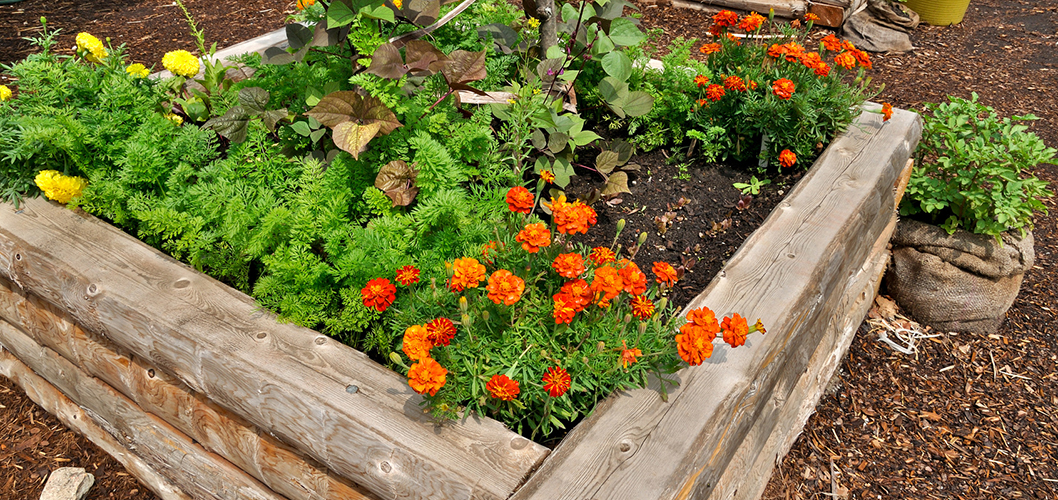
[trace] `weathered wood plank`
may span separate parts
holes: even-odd
[[[823,337],[793,389],[785,399],[779,399],[786,391],[777,390],[772,392],[772,400],[767,404],[719,479],[713,493],[713,498],[756,500],[760,498],[776,466],[791,448],[840,365],[857,331],[873,302],[889,259],[887,245],[895,229],[897,218],[894,210],[889,224],[876,242],[869,258],[842,295],[841,302],[850,306],[841,308],[850,311],[844,316],[832,317]]]
[[[0,318],[18,326],[37,343],[53,350],[92,376],[99,378],[146,411],[166,421],[210,451],[223,457],[273,490],[291,500],[312,499],[356,500],[370,497],[273,438],[262,434],[246,421],[196,395],[176,379],[116,347],[109,340],[83,330],[48,303],[14,290],[12,283],[0,277]]]
[[[334,471],[382,497],[406,495],[413,498],[506,498],[548,451],[520,437],[491,419],[472,419],[435,426],[417,406],[421,400],[400,377],[357,352],[313,331],[278,322],[257,308],[248,297],[182,265],[98,220],[37,199],[28,201],[19,213],[6,204],[0,211],[0,274],[69,313],[86,330],[99,333],[149,363],[176,376],[192,389],[297,448]]]
[[[677,372],[681,385],[663,402],[656,390],[644,389],[612,395],[565,439],[513,499],[651,498],[707,498],[767,403],[787,400],[795,384],[781,381],[796,380],[803,372],[831,319],[847,316],[841,294],[867,260],[875,242],[885,230],[893,209],[893,184],[919,137],[921,126],[916,114],[898,110],[885,125],[877,113],[863,113],[844,135],[834,141],[815,166],[741,248],[706,290],[687,307],[709,306],[719,315],[733,312],[762,317],[769,334],[751,337],[744,348],[732,349],[720,344],[707,364]]]
[[[714,12],[725,9],[735,9],[746,13],[757,12],[767,16],[770,9],[774,9],[775,15],[782,18],[793,19],[801,18],[808,10],[808,2],[801,0],[673,0],[673,5],[677,7]]]
[[[0,320],[0,343],[23,363],[87,412],[93,421],[124,444],[125,448],[135,453],[161,475],[194,498],[225,500],[280,500],[284,499],[218,456],[204,451],[189,438],[158,418],[145,412],[132,402],[101,381],[86,374],[67,360],[53,351],[36,343],[25,333],[5,320]]]
[[[71,401],[53,386],[16,358],[12,353],[0,348],[0,375],[6,377],[21,388],[31,400],[56,417],[67,427],[76,431],[121,463],[127,471],[163,500],[190,500],[192,499],[155,471],[136,455],[132,453],[91,419],[78,405]]]

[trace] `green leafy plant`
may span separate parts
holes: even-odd
[[[970,100],[952,96],[947,103],[929,104],[925,106],[923,136],[916,153],[917,161],[900,207],[901,215],[922,217],[952,233],[959,229],[994,236],[999,240],[1003,231],[1018,230],[1023,236],[1026,228],[1031,229],[1033,211],[1047,211],[1041,200],[1053,195],[1044,181],[1031,174],[1031,170],[1041,163],[1055,163],[1056,149],[1048,147],[1021,122],[1037,119],[1034,115],[1016,116],[1000,119],[993,108],[979,103],[977,94],[973,93]]]
[[[754,195],[758,195],[762,187],[771,183],[771,179],[766,179],[760,180],[755,176],[751,176],[749,183],[733,183],[733,187],[740,190],[743,195],[749,194]]]

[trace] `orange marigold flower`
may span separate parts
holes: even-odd
[[[873,66],[870,60],[869,55],[866,51],[855,49],[857,50],[851,50],[849,51],[854,57],[861,66],[867,69],[872,69]]]
[[[755,12],[753,12],[744,18],[738,25],[739,28],[747,32],[747,33],[756,31],[763,23],[767,19]]]
[[[833,33],[831,33],[824,37],[821,41],[825,49],[831,51],[837,51],[841,50],[842,46],[841,40],[836,37]]]
[[[725,78],[724,82],[724,86],[727,90],[734,91],[746,91],[746,85],[743,79],[738,76],[732,75]]]
[[[704,328],[713,334],[713,338],[715,338],[715,334],[719,332],[719,324],[713,311],[707,307],[690,310],[687,315],[687,319],[690,324],[696,325]]]
[[[396,280],[405,286],[407,286],[419,282],[420,270],[411,265],[405,265],[397,270],[396,275]]]
[[[553,269],[561,276],[567,278],[576,278],[585,271],[584,261],[583,256],[577,253],[568,253],[558,255],[552,264]]]
[[[412,365],[409,370],[408,375],[408,380],[409,386],[419,394],[428,394],[433,397],[440,388],[445,385],[446,375],[448,371],[437,362],[431,358],[426,358]]]
[[[498,255],[498,243],[494,241],[490,241],[482,247],[482,253],[483,259],[487,264],[492,264],[494,256]]]
[[[856,63],[856,59],[851,53],[847,52],[842,53],[837,55],[834,59],[835,64],[842,67],[846,69],[851,69],[855,67]]]
[[[564,293],[560,293],[553,296],[553,317],[556,324],[570,324],[578,312],[584,308],[579,305],[578,299]]]
[[[522,248],[531,253],[537,253],[540,248],[549,246],[551,243],[551,233],[543,223],[535,223],[533,224],[528,224],[523,230],[519,232],[515,239],[522,244]]]
[[[496,271],[490,276],[486,289],[488,292],[488,298],[496,304],[502,303],[508,306],[519,301],[524,290],[524,280],[507,270],[500,269]]]
[[[650,318],[655,313],[655,305],[651,300],[641,295],[633,297],[630,303],[632,315],[643,320]]]
[[[412,325],[406,329],[403,339],[402,350],[408,358],[414,361],[420,361],[430,357],[430,350],[434,345],[429,339],[429,331],[424,325]]]
[[[703,107],[709,104],[709,102],[707,99],[701,98],[703,99],[699,99],[696,101],[699,106],[702,107]]]
[[[701,46],[699,49],[700,52],[707,55],[719,52],[722,48],[721,44],[717,43],[709,43]]]
[[[782,167],[787,168],[791,167],[796,164],[797,160],[796,154],[786,148],[780,152],[779,158],[779,162]]]
[[[652,271],[656,277],[656,282],[660,284],[663,283],[670,287],[675,284],[678,279],[677,271],[667,262],[653,262]]]
[[[703,75],[698,75],[694,77],[694,82],[697,86],[699,88],[708,84],[709,82],[709,78]]]
[[[495,374],[486,385],[486,388],[490,393],[493,398],[499,399],[505,401],[510,401],[515,399],[520,392],[519,383],[511,379],[507,375],[499,374]]]
[[[711,357],[713,349],[712,339],[715,338],[715,333],[710,337],[707,329],[698,325],[691,323],[683,325],[680,329],[680,334],[675,335],[679,356],[691,366],[695,366],[699,365],[707,358]]]
[[[801,27],[801,23],[799,19],[795,19],[790,22],[790,26],[798,29]]]
[[[560,367],[550,367],[543,376],[542,381],[544,390],[552,397],[560,397],[570,389],[571,385],[571,377],[567,371]]]
[[[426,324],[426,329],[428,333],[428,340],[435,346],[448,346],[457,332],[456,327],[450,319],[442,317],[433,320]]]
[[[710,25],[710,26],[707,31],[715,38],[720,36],[722,29],[721,27],[715,24]]]
[[[563,284],[559,293],[566,295],[574,301],[578,312],[582,310],[591,303],[594,297],[594,293],[588,283],[582,279],[576,279]]]
[[[722,27],[735,26],[738,22],[738,16],[735,12],[728,10],[723,10],[711,17],[716,25]]]
[[[619,275],[622,279],[624,291],[632,295],[641,295],[646,291],[647,285],[647,277],[638,267],[635,263],[627,259],[622,259],[617,263],[624,266],[619,271]]]
[[[821,55],[817,52],[803,52],[800,56],[798,60],[801,64],[810,69],[815,69],[822,60]]]
[[[781,79],[774,81],[772,87],[773,93],[781,99],[786,100],[790,99],[795,91],[795,84],[790,80],[782,77]]]
[[[530,214],[534,204],[534,197],[524,186],[517,186],[510,189],[506,195],[506,202],[512,212]]]
[[[857,49],[853,43],[847,40],[842,40],[841,43],[841,47],[843,50],[852,52],[857,50]]]
[[[555,175],[549,170],[542,170],[539,174],[541,179],[550,184],[553,184],[555,180]]]
[[[614,262],[616,257],[613,251],[606,247],[594,247],[589,256],[592,261],[597,265],[605,264],[610,262]]]
[[[392,304],[395,299],[395,294],[396,288],[387,278],[378,278],[368,281],[366,285],[361,291],[364,307],[374,307],[378,312],[383,312]]]
[[[742,43],[741,42],[740,38],[731,33],[727,33],[726,36],[728,40],[732,42],[736,45],[740,45]]]
[[[597,214],[594,209],[577,200],[572,203],[568,203],[564,195],[556,199],[552,198],[551,203],[545,205],[552,210],[553,219],[557,231],[563,234],[575,234],[577,233],[586,234],[587,230],[597,222]]]
[[[621,356],[623,368],[627,368],[628,365],[637,362],[637,357],[642,355],[641,350],[637,348],[629,349],[626,344],[626,340],[622,340],[622,349]]]
[[[831,68],[827,63],[823,62],[819,62],[817,66],[814,69],[815,74],[819,76],[824,77],[828,76]]]
[[[811,22],[816,22],[820,20],[819,16],[813,13],[807,13],[804,17],[804,19],[806,23]]]
[[[750,90],[756,90],[758,86],[757,82],[752,80],[749,80],[748,82]]]
[[[624,284],[619,271],[609,266],[602,266],[595,270],[594,278],[591,284],[591,288],[595,295],[596,299],[600,306],[606,307],[611,299],[617,297],[624,288]]]
[[[773,58],[777,58],[781,57],[785,55],[787,51],[787,47],[785,45],[773,44],[767,49],[767,55]]]
[[[785,57],[788,62],[793,62],[798,61],[802,57],[805,52],[804,47],[799,44],[795,42],[790,42],[784,45],[785,49]]]
[[[315,0],[297,0],[296,4],[296,8],[299,10],[303,10],[315,4]]]
[[[721,329],[723,333],[723,340],[733,347],[744,345],[749,332],[749,328],[746,319],[736,313],[731,317],[725,317],[721,324]]]
[[[723,86],[718,84],[710,84],[706,89],[706,98],[707,98],[713,101],[718,101],[725,95],[725,91]]]
[[[485,275],[486,271],[484,266],[474,258],[465,257],[456,259],[453,263],[454,272],[451,278],[450,287],[453,291],[460,292],[467,288],[476,288],[481,281],[485,280]]]
[[[891,104],[887,102],[883,102],[881,111],[883,115],[883,122],[891,119],[893,112],[893,108]]]

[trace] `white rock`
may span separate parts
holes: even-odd
[[[84,468],[63,467],[52,472],[49,477],[39,500],[81,500],[86,496],[88,491],[94,483],[94,476],[86,472]]]

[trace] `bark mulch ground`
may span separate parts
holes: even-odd
[[[1047,200],[1050,213],[1036,216],[1035,240],[1036,262],[997,335],[982,336],[927,332],[936,337],[920,339],[915,354],[902,354],[878,341],[880,319],[894,313],[883,303],[861,327],[840,371],[798,440],[775,472],[763,497],[770,500],[819,498],[890,499],[1058,498],[1058,368],[1058,273],[1052,270],[1058,245],[1058,199]],[[972,91],[1005,116],[1033,113],[1041,118],[1030,127],[1050,146],[1058,146],[1058,9],[1053,1],[974,0],[962,24],[950,27],[919,27],[911,36],[916,49],[906,54],[875,54],[871,78],[886,87],[875,100],[914,110],[952,95],[969,98]],[[88,499],[153,497],[105,454],[34,405],[6,379],[0,378],[0,496],[6,499],[36,499],[49,470],[59,466],[80,466],[97,475]],[[180,15],[164,0],[73,1],[30,0],[0,7],[0,64],[23,58],[28,48],[19,38],[39,31],[39,16],[47,15],[50,26],[64,29],[63,47],[73,46],[72,36],[83,29],[111,37],[115,44],[127,43],[135,60],[149,65],[174,48],[193,49]],[[232,4],[191,0],[186,3],[208,35],[222,46],[276,29],[293,6],[253,0]],[[664,27],[666,41],[678,36],[701,37],[709,24],[709,15],[645,0],[640,4],[644,27]],[[1041,165],[1036,175],[1058,186],[1058,165]],[[912,319],[896,318],[896,326],[915,326]]]

